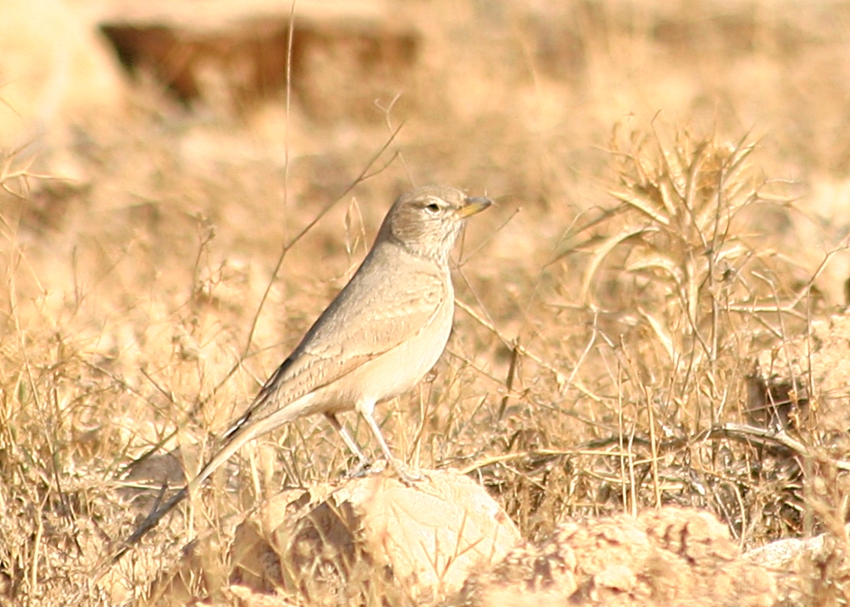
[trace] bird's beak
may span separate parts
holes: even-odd
[[[472,197],[465,200],[466,204],[457,211],[457,215],[461,218],[466,218],[482,211],[486,209],[493,204],[492,200],[484,197]]]

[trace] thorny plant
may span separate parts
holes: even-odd
[[[790,257],[770,247],[770,237],[752,226],[753,207],[767,204],[789,209],[791,202],[775,193],[778,184],[765,180],[750,160],[756,147],[747,137],[731,143],[679,131],[670,143],[659,132],[632,135],[625,147],[614,137],[617,183],[611,192],[619,204],[603,224],[611,233],[595,240],[582,282],[581,301],[596,314],[598,336],[608,344],[598,349],[616,397],[621,449],[639,452],[620,466],[622,500],[634,510],[643,505],[673,501],[712,508],[730,523],[734,533],[746,535],[755,518],[774,517],[774,531],[801,524],[799,466],[793,461],[769,461],[753,435],[738,428],[759,418],[748,399],[744,384],[758,350],[779,345],[803,332],[813,282]]]
[[[750,318],[756,308],[775,297],[774,288],[765,293],[771,251],[757,251],[740,230],[731,228],[746,208],[769,199],[762,192],[764,184],[747,161],[755,148],[744,139],[734,144],[719,143],[713,138],[698,140],[683,132],[668,146],[657,137],[636,136],[632,139],[633,151],[626,153],[617,150],[619,186],[611,193],[621,202],[622,228],[598,247],[585,275],[581,298],[588,304],[592,301],[591,287],[596,283],[597,270],[618,246],[626,250],[619,282],[631,282],[629,302],[637,316],[634,321],[648,329],[666,360],[672,376],[680,378],[682,396],[690,391],[701,368],[716,376],[719,361],[731,340],[735,340],[740,318]],[[712,385],[707,396],[719,406],[711,408],[711,424],[715,423],[730,395],[720,392],[722,386]]]

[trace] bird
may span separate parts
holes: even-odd
[[[373,245],[356,272],[310,328],[292,353],[278,366],[243,413],[222,436],[220,446],[202,468],[179,492],[152,512],[127,539],[110,560],[113,564],[186,497],[196,492],[206,479],[248,442],[297,419],[321,412],[359,461],[350,475],[362,474],[372,464],[337,418],[338,413],[353,410],[363,417],[389,465],[402,482],[410,486],[421,479],[421,475],[394,457],[374,417],[375,405],[409,391],[433,368],[445,349],[452,327],[454,307],[454,293],[449,264],[451,252],[468,218],[492,206],[490,198],[469,196],[454,187],[429,185],[414,188],[398,197],[385,217]]]

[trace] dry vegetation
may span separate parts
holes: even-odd
[[[285,355],[362,259],[392,198],[412,183],[443,182],[495,197],[499,207],[475,220],[456,254],[458,312],[447,354],[418,390],[381,408],[383,426],[396,451],[423,468],[459,468],[478,480],[500,501],[527,539],[546,538],[560,522],[594,515],[638,512],[664,504],[695,506],[716,514],[743,548],[824,531],[838,536],[835,554],[812,567],[806,600],[815,605],[845,604],[848,579],[845,533],[847,481],[846,388],[824,392],[810,375],[785,392],[781,416],[773,393],[754,379],[756,359],[806,334],[812,320],[840,312],[850,268],[850,149],[847,144],[850,55],[846,36],[850,3],[754,2],[673,3],[588,1],[572,3],[439,0],[402,3],[421,39],[413,67],[380,79],[348,78],[332,57],[313,57],[309,79],[310,100],[328,99],[328,111],[307,111],[295,98],[288,113],[284,92],[234,113],[231,98],[207,97],[185,107],[149,77],[128,85],[128,101],[108,111],[53,117],[36,153],[2,140],[0,231],[0,605],[113,605],[145,596],[151,580],[174,563],[183,544],[284,489],[338,478],[352,462],[323,419],[306,419],[249,446],[183,516],[172,516],[99,584],[88,576],[95,564],[150,508],[152,495],[178,461],[195,471],[199,457]],[[387,604],[407,604],[404,590],[393,586]],[[350,418],[359,441],[368,445],[368,431]],[[0,121],[19,120],[5,108]]]

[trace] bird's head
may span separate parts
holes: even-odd
[[[469,197],[459,190],[445,186],[428,185],[418,187],[400,196],[389,211],[380,230],[379,239],[383,237],[392,239],[414,254],[430,258],[445,264],[467,218],[484,210],[492,204],[491,200],[481,197]]]

